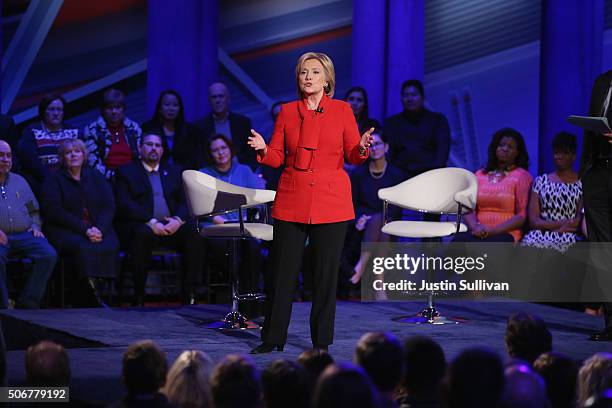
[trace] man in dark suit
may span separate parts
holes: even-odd
[[[585,131],[584,136],[581,169],[584,201],[588,238],[590,242],[612,242],[612,133],[599,134],[589,131]],[[608,122],[612,124],[612,94],[612,70],[602,74],[596,78],[591,95],[589,116],[604,116],[608,118]],[[590,339],[594,341],[612,341],[612,304],[609,299],[605,299],[609,302],[603,302],[605,326],[603,331],[592,334]],[[598,272],[599,278],[609,278],[612,274],[612,255],[598,249],[592,260],[599,266],[597,270],[603,272],[603,276]],[[606,286],[603,293],[609,293],[611,288]]]
[[[205,140],[209,140],[214,134],[222,134],[230,138],[233,142],[236,148],[236,156],[241,163],[250,166],[254,171],[257,166],[256,156],[254,152],[247,144],[252,126],[250,119],[248,117],[229,111],[229,107],[230,97],[229,92],[225,84],[216,81],[209,88],[209,103],[213,112],[197,123],[197,126],[200,127]],[[206,146],[207,142],[201,145]]]
[[[132,163],[118,169],[115,181],[117,213],[116,218],[118,231],[123,248],[130,254],[135,291],[134,305],[144,305],[146,279],[152,250],[156,246],[175,248],[181,252],[183,269],[182,289],[185,303],[191,304],[195,302],[193,287],[194,278],[201,269],[202,242],[192,222],[186,222],[188,217],[180,169],[172,164],[160,163],[163,152],[161,136],[154,134],[148,134],[141,138],[140,149],[141,161]]]

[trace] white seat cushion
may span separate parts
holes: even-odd
[[[202,226],[200,229],[200,235],[204,237],[221,238],[241,237],[240,230],[240,223],[227,223],[225,224],[213,224]],[[271,241],[273,238],[273,226],[265,223],[244,223],[245,236],[260,239],[266,241]]]
[[[421,238],[442,237],[451,235],[456,233],[456,223],[452,222],[417,221],[393,221],[386,224],[382,227],[382,232],[395,236],[414,238]],[[460,232],[464,232],[468,229],[464,224],[460,224]]]

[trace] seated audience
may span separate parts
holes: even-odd
[[[326,368],[334,363],[333,357],[326,351],[319,349],[312,349],[302,352],[298,357],[297,362],[305,368],[308,374],[309,382],[309,395],[312,395],[319,377]]]
[[[174,90],[166,90],[161,93],[157,101],[154,114],[152,119],[142,124],[142,129],[144,133],[154,133],[162,136],[163,140],[164,156],[161,160],[166,160],[177,165],[183,169],[198,169],[204,161],[202,153],[201,137],[195,126],[185,120],[184,106],[180,94]]]
[[[165,385],[162,390],[171,404],[178,408],[207,408],[212,406],[210,386],[210,377],[213,366],[212,360],[203,352],[195,350],[189,350],[182,353],[176,360],[170,369],[167,376]]]
[[[287,360],[275,360],[266,367],[261,376],[263,388],[264,399],[266,408],[283,408],[287,407],[302,408],[309,408],[310,395],[308,374],[303,366],[295,362]]]
[[[356,168],[350,176],[353,202],[355,208],[356,220],[354,227],[349,229],[346,245],[343,251],[343,258],[351,258],[351,253],[355,252],[359,253],[359,258],[353,269],[350,281],[354,284],[359,282],[371,255],[369,251],[361,251],[361,243],[387,242],[391,239],[389,235],[382,233],[381,229],[383,225],[383,201],[378,198],[378,190],[396,185],[404,181],[403,172],[387,162],[386,157],[389,148],[384,138],[382,131],[376,129],[372,135],[373,139],[371,145],[368,165]],[[398,219],[401,215],[400,207],[390,206],[389,219]],[[343,263],[352,263],[345,259]]]
[[[365,89],[359,85],[351,88],[347,91],[344,99],[351,107],[359,129],[360,134],[361,134],[373,127],[379,129],[381,126],[379,122],[369,116],[369,110],[367,94]]]
[[[446,361],[444,352],[438,343],[426,336],[412,336],[405,341],[403,351],[403,374],[397,389],[397,401],[400,408],[415,408],[419,407],[440,408],[444,406],[441,393],[441,387],[446,371]]]
[[[141,136],[141,129],[138,124],[125,116],[125,95],[119,90],[111,88],[104,92],[100,108],[101,116],[84,128],[84,139],[89,155],[88,164],[103,174],[108,179],[112,179],[117,168],[137,160],[139,153],[138,148]]]
[[[510,358],[524,361],[530,365],[542,354],[552,350],[552,336],[545,323],[537,316],[521,312],[513,314],[508,318],[505,336],[506,347]]]
[[[167,372],[167,362],[165,353],[152,340],[146,340],[131,344],[123,356],[122,371],[122,376],[123,382],[127,390],[127,395],[121,400],[109,406],[112,408],[167,408],[174,407],[168,401],[165,395],[159,392],[160,388],[164,386]]]
[[[46,220],[45,231],[50,241],[62,256],[72,258],[77,279],[93,283],[95,278],[114,278],[117,273],[119,243],[112,224],[115,211],[113,192],[109,182],[98,172],[89,168],[84,164],[87,154],[83,141],[76,139],[63,142],[58,150],[62,169],[49,176],[42,189],[42,201]]]
[[[528,155],[522,135],[514,129],[505,128],[495,132],[488,149],[488,160],[486,166],[476,172],[478,183],[477,205],[475,212],[466,215],[464,219],[470,231],[465,233],[460,233],[455,236],[456,241],[518,242],[522,235],[522,229],[526,219],[526,212],[532,178],[528,171]]]
[[[553,144],[555,171],[551,173],[536,177],[532,187],[529,203],[529,224],[532,229],[522,238],[522,244],[528,246],[554,249],[560,252],[564,252],[579,239],[579,233],[582,217],[582,184],[573,168],[576,157],[577,144],[575,135],[564,132],[561,132],[554,137]]]
[[[257,162],[255,150],[250,148],[247,143],[248,139],[251,135],[250,131],[253,127],[249,118],[229,110],[230,96],[229,91],[226,85],[220,82],[216,82],[209,86],[209,101],[212,112],[203,119],[198,121],[197,125],[201,130],[204,144],[216,134],[222,134],[233,141],[236,148],[235,156],[237,157],[240,163],[247,165],[254,171],[257,166]]]
[[[69,359],[68,355],[64,347],[52,341],[46,340],[28,348],[25,354],[25,360],[26,382],[28,386],[35,387],[66,387],[70,385],[71,373]]]
[[[572,359],[560,353],[554,352],[547,352],[540,355],[533,364],[533,369],[545,380],[548,399],[550,403],[551,408],[574,408],[576,401],[576,388],[578,372],[578,368],[576,362]]]
[[[130,263],[134,281],[135,296],[132,304],[142,306],[145,298],[145,287],[152,250],[159,245],[180,250],[183,268],[182,285],[183,301],[187,304],[195,304],[194,281],[201,268],[202,241],[193,223],[188,221],[188,216],[180,169],[173,164],[160,162],[163,154],[162,138],[155,134],[147,134],[140,140],[140,160],[118,169],[116,176],[115,187],[117,213],[115,219],[117,232],[122,246],[130,256]]]
[[[403,366],[402,361],[402,355],[403,351],[399,340],[393,335],[389,333],[377,333],[371,332],[363,335],[358,341],[353,359],[355,364],[363,368],[379,391],[381,399],[381,405],[384,407],[396,407],[398,406],[393,399],[393,393],[401,378]]]
[[[578,375],[577,391],[578,397],[578,406],[584,406],[589,399],[593,397],[598,397],[606,390],[612,387],[612,353],[599,352],[585,360],[580,369]]]
[[[450,408],[487,408],[496,407],[501,401],[505,383],[503,364],[499,356],[491,350],[484,348],[470,348],[463,351],[454,359],[449,368],[446,388],[446,406]]]
[[[16,307],[23,308],[38,308],[45,291],[47,282],[53,271],[57,257],[56,251],[45,238],[41,230],[41,222],[38,203],[26,180],[20,175],[10,172],[12,164],[12,154],[10,146],[4,141],[0,139],[0,191],[2,199],[0,201],[0,308],[6,309],[9,305],[9,301],[7,285],[6,264],[9,258],[14,256],[25,257],[33,261],[29,277],[16,303]]]
[[[381,407],[379,396],[375,387],[370,379],[363,369],[348,363],[341,363],[339,364],[333,364],[327,367],[318,380],[313,398],[312,408],[368,408]]]
[[[262,391],[260,381],[260,374],[252,359],[248,357],[239,355],[228,355],[216,365],[213,371],[211,379],[211,391],[213,399],[213,406],[216,408],[259,408],[263,406],[262,401]]]
[[[58,156],[58,149],[63,141],[78,138],[79,130],[64,123],[66,102],[62,95],[51,94],[43,97],[38,106],[39,122],[31,125],[24,129],[22,137],[19,141],[17,149],[17,155],[20,162],[21,170],[37,195],[39,188],[47,176],[60,167],[60,160]]]
[[[515,364],[505,369],[505,382],[506,384],[501,405],[504,408],[548,408],[548,403],[545,384],[544,380],[536,373],[531,370],[531,368],[524,364]]]

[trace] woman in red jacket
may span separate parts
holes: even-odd
[[[271,264],[272,282],[267,294],[267,304],[261,344],[250,353],[266,353],[276,349],[281,352],[286,340],[291,311],[291,305],[298,278],[306,238],[312,248],[313,276],[313,298],[310,319],[311,337],[314,348],[326,349],[333,339],[336,287],[340,258],[348,221],[354,218],[350,180],[343,168],[344,160],[352,164],[361,164],[368,156],[373,127],[360,137],[351,107],[345,102],[331,99],[334,93],[335,77],[333,63],[326,54],[310,52],[298,58],[296,69],[298,100],[283,105],[277,119],[270,144],[266,145],[262,136],[253,130],[248,144],[257,151],[258,162],[273,167],[286,166],[280,178],[272,215],[275,220]]]

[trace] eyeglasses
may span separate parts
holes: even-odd
[[[227,146],[220,146],[220,147],[213,149],[211,149],[211,151],[214,155],[215,154],[229,150],[229,147]]]
[[[375,148],[379,148],[383,146],[384,146],[385,143],[383,142],[375,142],[371,144],[370,148],[374,149]]]

